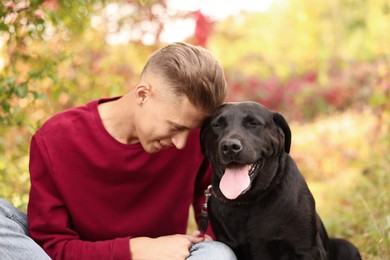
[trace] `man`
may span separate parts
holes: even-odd
[[[30,153],[30,170],[31,188],[28,208],[29,234],[52,259],[235,259],[234,253],[226,246],[211,239],[207,234],[205,241],[197,231],[190,235],[185,235],[189,207],[192,202],[198,220],[203,199],[203,193],[210,182],[211,171],[201,153],[199,142],[199,128],[205,118],[224,102],[226,94],[226,83],[222,69],[210,52],[202,48],[182,43],[176,43],[167,46],[154,53],[145,65],[138,84],[122,97],[98,100],[83,106],[64,111],[48,120],[32,138]],[[45,253],[37,249],[31,250],[34,245],[24,230],[19,230],[7,231],[10,237],[22,237],[22,239],[12,239],[19,254],[30,252],[27,259],[45,259]],[[8,227],[24,221],[22,214],[8,204],[6,208],[8,213]],[[10,219],[9,215],[22,217]]]

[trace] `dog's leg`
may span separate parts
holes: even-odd
[[[341,239],[331,238],[330,241],[330,247],[329,245],[330,253],[330,259],[333,260],[360,260],[362,259],[360,254],[357,248],[351,243],[347,240],[345,239]]]

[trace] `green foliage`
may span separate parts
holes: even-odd
[[[377,84],[387,85],[390,72],[390,35],[383,32],[390,31],[390,22],[389,4],[387,0],[371,1],[352,1],[348,0],[316,1],[275,0],[270,10],[261,14],[251,13],[229,18],[217,24],[209,45],[219,56],[226,69],[230,85],[236,86],[230,93],[231,100],[246,99],[275,104],[271,108],[288,114],[289,118],[312,119],[319,114],[327,114],[353,106],[365,107],[376,90]],[[279,93],[279,100],[269,100],[268,88],[272,88],[270,92]],[[314,80],[305,80],[307,73],[314,73]],[[253,88],[250,81],[254,78],[259,84]],[[294,107],[297,113],[291,114],[289,107]],[[270,79],[277,82],[273,86],[269,86]],[[298,86],[295,79],[301,79]],[[383,98],[388,97],[388,92]]]
[[[249,13],[239,17],[232,17],[218,24],[209,46],[219,50],[222,62],[226,67],[243,70],[250,74],[255,73],[260,76],[278,75],[283,78],[302,74],[308,71],[319,71],[324,74],[330,69],[342,69],[344,65],[352,61],[372,61],[373,59],[384,58],[388,59],[390,52],[388,45],[390,41],[390,36],[384,32],[390,31],[390,14],[387,10],[389,5],[388,0],[368,1],[357,1],[343,0],[321,1],[275,0],[270,11],[263,13]],[[326,83],[326,77],[320,81]]]
[[[20,107],[17,100],[23,99],[31,95],[34,99],[40,97],[39,93],[30,88],[30,82],[37,74],[32,74],[25,77],[17,76],[21,73],[17,65],[19,61],[27,64],[31,58],[26,51],[27,39],[33,37],[40,37],[43,30],[44,22],[39,15],[36,14],[38,8],[42,1],[33,1],[30,5],[26,2],[3,1],[0,7],[0,32],[7,44],[8,62],[9,66],[5,67],[0,76],[0,84],[2,87],[0,91],[0,104],[2,109],[0,113],[0,126],[4,126],[16,124],[21,125],[25,118],[20,112]]]

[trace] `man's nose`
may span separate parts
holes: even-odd
[[[178,150],[179,149],[183,149],[185,146],[186,145],[189,134],[189,131],[182,131],[184,132],[176,133],[172,138],[172,142]]]

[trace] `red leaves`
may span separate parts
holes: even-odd
[[[195,35],[196,43],[194,43],[203,47],[206,47],[208,39],[212,33],[213,26],[214,22],[208,17],[203,14],[200,10],[193,12],[193,15],[196,23],[194,37]]]
[[[310,71],[300,75],[284,80],[276,76],[272,76],[266,79],[262,79],[256,76],[249,76],[245,78],[238,78],[228,77],[229,93],[230,101],[251,100],[259,102],[266,106],[272,110],[284,112],[291,119],[301,120],[310,119],[321,113],[336,110],[341,110],[348,107],[356,97],[350,83],[338,78],[335,79],[330,75],[329,85],[324,86],[318,81],[317,72]]]

